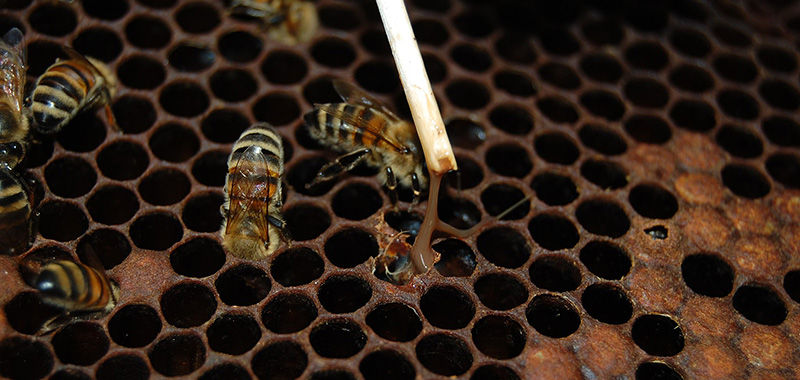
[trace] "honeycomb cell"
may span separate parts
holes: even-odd
[[[201,124],[201,128],[203,135],[212,141],[225,144],[235,142],[243,131],[251,124],[247,117],[236,110],[223,108],[214,110],[207,116],[203,120]]]
[[[579,195],[577,188],[574,182],[570,177],[550,172],[546,172],[536,175],[531,183],[531,187],[536,193],[537,198],[546,204],[552,206],[561,206],[566,205],[574,201]]]
[[[143,347],[148,345],[155,340],[162,328],[162,322],[157,312],[152,307],[142,304],[128,304],[115,312],[108,322],[108,332],[112,340],[117,344],[121,346],[130,348]]]
[[[486,133],[483,126],[472,120],[461,118],[455,118],[447,121],[446,123],[446,127],[449,139],[454,146],[469,149],[473,149],[481,145],[486,139]]]
[[[97,180],[97,174],[90,164],[82,158],[75,156],[63,156],[50,162],[45,168],[44,173],[45,180],[51,192],[58,196],[66,198],[74,198],[79,197],[89,192],[94,186]]]
[[[756,158],[763,153],[763,145],[757,134],[748,128],[731,124],[725,124],[717,131],[715,142],[733,156],[744,158]]]
[[[758,118],[760,112],[757,100],[747,93],[737,90],[729,89],[725,89],[718,92],[716,99],[717,103],[724,113],[734,118],[745,120],[753,120]]]
[[[543,80],[544,81],[559,88],[567,90],[572,90],[576,89],[582,84],[579,76],[571,67],[564,64],[551,62],[543,65],[539,69],[539,73]]]
[[[117,225],[125,223],[135,215],[139,208],[138,198],[135,193],[128,188],[116,185],[108,185],[100,188],[91,195],[86,203],[87,210],[94,221],[108,225]]]
[[[672,132],[668,124],[662,118],[652,115],[645,115],[637,114],[629,118],[624,124],[624,129],[631,137],[640,142],[651,144],[663,144],[670,140],[672,136]],[[690,116],[683,116],[692,112],[688,109],[680,112],[682,120],[688,123],[693,123],[689,120]],[[710,129],[708,125],[702,125],[703,129]],[[685,108],[678,108],[677,109],[682,110]],[[710,126],[713,127],[713,122]],[[689,103],[687,106],[691,106]]]
[[[144,177],[139,184],[138,191],[143,200],[151,204],[163,206],[178,203],[186,197],[191,189],[191,184],[188,178],[182,171],[168,168],[156,170],[151,172]]]
[[[275,333],[282,334],[291,334],[303,330],[313,322],[317,317],[318,313],[313,301],[305,295],[298,293],[282,293],[277,296],[268,302],[263,309],[261,314],[262,322],[266,328]]]
[[[74,204],[62,201],[50,201],[41,205],[39,209],[39,231],[42,237],[64,242],[73,240],[78,238],[85,233],[88,228],[88,220],[81,208]]]
[[[628,199],[631,205],[638,214],[647,218],[658,219],[669,219],[673,217],[678,210],[678,205],[677,200],[674,195],[665,189],[658,185],[652,184],[641,184],[631,188]]]
[[[161,338],[154,344],[148,355],[151,364],[154,370],[159,373],[166,376],[175,376],[188,375],[201,367],[206,362],[206,351],[204,343],[201,338],[193,334],[172,334]]]
[[[635,105],[644,108],[663,108],[669,100],[669,93],[666,87],[658,81],[652,79],[639,77],[629,79],[624,88],[624,95]]]
[[[112,21],[122,18],[129,10],[129,6],[127,2],[123,0],[87,0],[81,2],[84,10],[88,15],[98,19]]]
[[[540,288],[557,292],[565,292],[577,289],[581,283],[581,275],[577,265],[564,257],[558,256],[541,256],[532,263],[529,269],[529,273],[532,283]]]
[[[124,378],[134,380],[144,380],[150,378],[150,371],[147,363],[137,355],[130,354],[114,355],[101,362],[97,369],[96,376],[97,380],[108,380]]]
[[[458,31],[465,36],[475,38],[484,38],[491,34],[495,30],[495,26],[491,20],[485,12],[474,10],[469,10],[456,15],[453,20],[453,23]]]
[[[88,152],[93,151],[106,139],[106,126],[100,118],[91,113],[81,113],[74,118],[56,134],[56,139],[63,148],[75,152]]]
[[[644,70],[655,71],[659,71],[666,67],[669,61],[669,60],[666,50],[658,43],[654,41],[640,41],[630,45],[625,52],[625,58],[633,67]]]
[[[332,313],[338,314],[354,312],[364,306],[370,299],[372,295],[372,288],[369,283],[360,277],[347,275],[341,275],[328,277],[320,286],[318,292],[318,298],[322,306],[328,311]]]
[[[358,353],[366,345],[367,337],[356,322],[348,319],[335,319],[322,322],[313,327],[309,335],[309,341],[314,350],[321,356],[327,358],[348,358]]]
[[[317,175],[322,167],[331,160],[322,156],[312,156],[301,160],[288,168],[288,172],[286,176],[288,184],[293,187],[293,189],[301,194],[313,196],[319,196],[327,193],[336,183],[338,178],[320,183],[306,189],[306,187]],[[224,171],[227,172],[227,165]],[[305,128],[300,129],[305,130]]]
[[[171,49],[168,55],[168,60],[170,65],[179,71],[188,72],[200,72],[210,67],[214,62],[216,58],[216,54],[210,49],[207,46],[192,42],[181,42]]]
[[[324,270],[324,263],[320,256],[310,248],[301,247],[286,250],[279,254],[272,262],[271,273],[273,279],[282,285],[287,287],[304,285],[313,281],[321,276]]]
[[[423,52],[422,55],[423,63],[425,67],[429,79],[432,84],[437,84],[444,80],[447,76],[447,67],[443,61],[435,55],[431,53],[427,53]]]
[[[699,294],[711,297],[725,297],[730,293],[733,287],[734,275],[734,270],[728,262],[716,254],[703,253],[689,255],[685,258],[681,265],[683,279],[687,286],[695,292]]]
[[[735,194],[744,198],[755,199],[761,198],[767,195],[771,189],[770,183],[759,170],[751,166],[742,164],[728,164],[722,169],[721,174],[723,184]]]
[[[167,323],[182,328],[193,327],[201,325],[210,319],[213,315],[217,307],[217,303],[212,291],[205,286],[198,283],[185,282],[173,286],[163,293],[160,302],[162,313]]]
[[[240,63],[250,62],[257,58],[263,49],[263,41],[258,37],[245,31],[234,31],[221,35],[218,40],[217,47],[221,55],[230,61]]]
[[[220,208],[224,200],[222,194],[212,192],[192,196],[186,202],[182,212],[181,218],[185,226],[190,229],[197,232],[215,232],[219,230],[223,219],[220,213]]]
[[[286,85],[296,83],[302,80],[308,74],[308,66],[304,58],[295,53],[288,51],[279,51],[269,53],[261,66],[261,71],[268,81],[275,84],[282,84]]]
[[[580,237],[577,230],[572,222],[568,219],[558,214],[543,213],[537,215],[531,219],[528,225],[528,230],[532,238],[536,243],[544,248],[552,251],[573,248],[578,242]]]
[[[77,16],[70,6],[63,3],[43,3],[32,11],[28,17],[28,21],[31,27],[38,32],[47,35],[57,37],[64,36],[74,31],[77,25]]]
[[[570,301],[558,296],[546,294],[542,294],[533,298],[526,310],[526,315],[528,323],[541,334],[553,338],[563,338],[571,335],[576,332],[580,326],[581,320],[576,308]]]
[[[621,22],[620,24],[617,20],[607,19],[596,19],[584,23],[581,29],[585,39],[591,43],[598,46],[615,45],[619,44],[625,38],[625,32]]]
[[[585,311],[593,318],[599,321],[607,324],[618,325],[624,324],[629,321],[633,313],[633,307],[631,302],[623,289],[616,285],[611,283],[595,283],[587,287],[581,296],[581,303]]]
[[[396,303],[381,304],[369,312],[365,319],[366,324],[379,336],[390,341],[407,342],[416,338],[422,330],[422,323],[420,318],[415,309],[407,305],[395,302]]]
[[[524,285],[516,278],[512,275],[501,272],[486,274],[478,279],[474,284],[474,291],[482,303],[493,310],[510,310],[524,303],[528,298],[528,292]]]
[[[744,32],[730,25],[718,24],[712,27],[712,30],[717,39],[724,44],[736,47],[742,48],[750,46],[752,43],[751,38]]]
[[[378,246],[375,237],[371,234],[359,228],[348,228],[337,232],[326,241],[324,248],[325,255],[332,264],[342,268],[352,268],[364,262],[370,257],[375,257],[378,253]]]
[[[617,280],[621,279],[628,274],[632,265],[630,256],[623,248],[615,244],[604,241],[593,241],[586,244],[580,251],[580,259],[590,272],[601,278],[611,280]]]
[[[341,30],[348,31],[356,29],[360,26],[361,21],[355,8],[347,6],[333,5],[319,6],[317,11],[318,11],[320,23],[326,27]]]
[[[636,4],[626,9],[626,21],[632,25],[635,28],[643,32],[660,32],[667,26],[669,16],[665,9],[662,6],[651,3],[636,3]]]
[[[780,325],[786,319],[788,312],[785,304],[778,293],[770,287],[752,284],[742,286],[737,289],[732,298],[733,306],[740,314],[749,320],[764,325]]]
[[[148,99],[131,95],[125,95],[115,100],[112,106],[113,112],[116,118],[118,124],[124,133],[132,134],[144,132],[154,124],[156,119],[156,113],[155,109]]]
[[[480,367],[475,370],[470,380],[520,380],[520,377],[511,368],[498,364],[488,364]]]
[[[491,110],[489,114],[489,119],[494,126],[512,135],[524,135],[531,131],[534,127],[534,123],[533,119],[528,111],[521,107],[510,105],[500,105]]]
[[[18,294],[7,303],[3,309],[9,325],[18,332],[28,335],[36,335],[46,322],[62,314],[63,309],[44,303],[37,292],[27,291]],[[53,259],[63,259],[70,260],[69,254],[63,251],[64,257],[57,257]],[[2,374],[2,364],[0,364],[0,374]],[[0,358],[0,363],[2,363],[3,358]]]
[[[591,159],[584,162],[581,166],[580,171],[582,176],[592,183],[605,190],[613,190],[625,187],[628,183],[627,180],[628,174],[620,165],[612,161]]]
[[[772,116],[763,120],[761,126],[765,136],[773,144],[781,146],[800,146],[800,124],[789,118],[781,116]]]
[[[103,175],[108,178],[123,181],[138,178],[145,171],[149,164],[149,159],[145,150],[140,144],[127,140],[117,140],[105,146],[97,155],[97,165]]]
[[[695,93],[703,93],[712,89],[715,84],[714,80],[710,73],[704,69],[698,66],[688,64],[684,64],[673,69],[670,73],[669,77],[670,83],[682,90]]]
[[[150,149],[156,157],[169,162],[179,163],[187,160],[194,156],[198,151],[200,146],[200,142],[193,130],[178,123],[169,123],[158,128],[151,136],[149,142]]]
[[[77,322],[66,325],[54,334],[51,343],[56,355],[60,362],[67,364],[74,364],[82,366],[88,366],[93,364],[99,360],[108,352],[109,346],[109,339],[100,325],[90,322]]]
[[[473,273],[477,264],[475,254],[470,246],[462,241],[455,239],[445,239],[434,244],[432,248],[441,255],[439,260],[434,266],[437,272],[446,277],[468,277]]]
[[[547,162],[564,165],[571,165],[579,158],[580,151],[575,143],[565,134],[554,132],[550,132],[536,137],[534,141],[534,146],[537,155]]]
[[[360,65],[355,71],[354,76],[357,82],[366,90],[370,92],[385,93],[390,93],[398,88],[399,84],[398,75],[396,68],[392,63],[385,61],[369,61]]]
[[[557,123],[573,124],[578,121],[579,116],[575,106],[567,99],[559,97],[546,97],[537,100],[537,106],[542,113],[551,120]]]
[[[116,59],[122,51],[123,47],[123,43],[114,31],[100,27],[92,27],[79,32],[72,42],[72,47],[83,55],[93,57],[105,62],[110,62]]]
[[[631,335],[637,346],[650,355],[657,356],[672,356],[676,355],[682,351],[684,347],[684,336],[681,327],[669,316],[653,314],[647,314],[639,317],[634,321],[631,330]]]
[[[507,34],[498,38],[495,43],[494,48],[501,57],[512,63],[525,64],[529,64],[536,60],[537,54],[529,38],[525,36],[516,34]]]
[[[686,28],[677,28],[672,33],[669,38],[672,46],[677,50],[685,55],[695,58],[704,58],[711,50],[711,43],[706,35],[701,32],[694,29]]]
[[[214,351],[232,355],[240,355],[245,353],[254,347],[261,337],[261,331],[255,319],[248,315],[244,314],[223,314],[215,319],[211,324],[206,331],[206,335],[209,348]]]
[[[580,50],[581,46],[579,41],[569,30],[560,28],[543,28],[545,29],[539,32],[538,36],[544,49],[553,55],[568,56],[576,53]]]
[[[321,65],[333,68],[343,68],[348,66],[356,59],[356,52],[352,45],[345,40],[333,37],[326,37],[317,40],[311,48],[310,52],[313,59]]]
[[[31,41],[27,46],[28,56],[27,67],[28,65],[28,75],[39,76],[43,74],[56,60],[66,58],[67,56],[64,51],[63,46],[54,42],[46,40]]]
[[[174,244],[181,240],[183,233],[183,228],[178,219],[170,213],[160,212],[154,212],[136,218],[130,226],[130,235],[133,242],[138,248],[160,251],[166,250]]]
[[[520,324],[509,317],[503,316],[489,315],[477,321],[472,329],[472,339],[475,345],[481,352],[490,357],[498,359],[510,359],[519,355],[525,347],[526,339],[526,332]]]
[[[300,204],[291,207],[284,212],[286,225],[292,239],[298,241],[304,241],[313,239],[317,237],[327,230],[331,223],[331,218],[325,210],[316,206],[309,204]]]
[[[48,380],[89,380],[92,378],[85,373],[76,369],[63,369],[54,373]]]
[[[783,282],[784,288],[787,294],[796,302],[800,303],[800,270],[794,270],[788,272],[784,278]]]
[[[498,227],[482,232],[478,237],[476,243],[478,251],[488,260],[492,263],[499,266],[509,268],[517,268],[523,265],[529,258],[531,249],[523,235],[515,229],[504,227]]]
[[[659,362],[643,362],[637,368],[635,375],[637,380],[683,380],[683,377],[674,369],[665,363]]]
[[[221,301],[227,305],[236,306],[248,306],[256,304],[266,297],[271,289],[271,281],[264,271],[246,264],[242,264],[229,269],[222,273],[216,280],[215,285]]]
[[[248,371],[244,368],[236,364],[230,363],[224,363],[215,366],[204,372],[199,378],[201,380],[248,380],[252,378]]]
[[[221,22],[220,16],[221,12],[208,3],[202,2],[194,2],[183,5],[175,14],[175,19],[179,26],[186,32],[194,34],[202,34],[210,32],[216,28]]]
[[[465,229],[471,228],[479,222],[481,218],[481,213],[477,206],[468,200],[463,198],[440,197],[438,207],[438,213],[440,220],[456,228]]]
[[[194,238],[176,247],[170,255],[170,262],[173,270],[179,274],[188,277],[200,278],[209,276],[214,274],[224,265],[226,258],[225,253],[223,249],[216,240],[201,237],[199,238]]]
[[[246,100],[256,93],[257,87],[257,83],[254,77],[246,70],[234,69],[223,69],[215,72],[210,78],[209,81],[211,89],[215,97],[227,102],[241,102]]]
[[[431,19],[423,19],[412,22],[412,27],[416,38],[419,44],[423,44],[435,46],[440,46],[447,42],[450,37],[446,27],[441,22]]]
[[[8,9],[22,9],[27,7],[31,4],[32,0],[8,0],[2,5]]]
[[[496,173],[504,176],[520,178],[524,177],[534,168],[528,152],[523,148],[515,144],[508,144],[500,144],[492,146],[486,153],[486,163],[490,170]]]
[[[445,376],[456,376],[465,373],[472,366],[473,360],[469,347],[462,339],[454,336],[443,334],[433,334],[424,337],[418,342],[415,349],[417,358],[422,365],[429,370],[434,373]]]
[[[427,291],[420,299],[420,308],[426,320],[434,326],[445,329],[455,330],[463,328],[467,326],[475,315],[475,307],[470,297],[456,288],[451,286],[434,286]]]
[[[578,134],[582,144],[587,147],[595,150],[602,154],[612,156],[623,154],[627,149],[627,145],[624,139],[613,130],[604,126],[596,124],[586,124],[580,129]],[[626,124],[626,128],[631,119],[638,116],[633,116]],[[669,130],[668,126],[665,127]]]
[[[369,52],[377,56],[391,56],[391,49],[386,34],[383,29],[368,28],[361,36],[360,41],[362,46]]]
[[[414,367],[404,355],[394,350],[383,349],[369,353],[362,359],[359,365],[359,370],[365,380],[411,380],[415,379],[416,373]]]
[[[159,49],[168,45],[171,40],[171,31],[166,22],[157,17],[145,15],[138,15],[131,19],[125,27],[125,35],[127,40],[133,45],[139,48],[146,49]]]
[[[256,120],[269,123],[276,126],[281,126],[286,125],[297,120],[300,116],[301,111],[299,105],[293,96],[287,93],[276,92],[265,95],[256,101],[252,107],[253,114]]]
[[[21,379],[39,379],[44,377],[51,372],[54,364],[54,360],[49,348],[42,342],[20,337],[8,337],[0,341],[0,375],[8,378]]]
[[[176,116],[189,118],[200,115],[209,107],[210,100],[204,90],[200,86],[193,82],[177,81],[166,85],[162,89],[159,97],[159,101],[162,107],[169,113]]]
[[[484,177],[482,167],[476,162],[470,159],[457,155],[456,160],[459,170],[454,173],[450,173],[446,174],[446,182],[449,186],[458,190],[459,191],[472,188],[480,184]]]
[[[623,117],[626,109],[623,103],[615,93],[603,90],[591,90],[583,93],[580,98],[581,105],[594,115],[610,121],[616,121]]]
[[[580,68],[587,76],[593,80],[604,83],[616,83],[622,78],[623,70],[621,63],[614,57],[605,53],[596,53],[594,54],[589,54],[580,59]]]
[[[511,95],[523,97],[527,97],[535,95],[538,92],[536,83],[524,73],[512,70],[503,70],[496,73],[493,77],[494,87]]]
[[[490,94],[486,88],[480,83],[469,79],[461,78],[452,80],[445,89],[445,93],[447,97],[454,106],[470,110],[476,110],[484,107],[490,100]]]
[[[104,268],[108,270],[123,262],[127,258],[131,251],[131,245],[126,236],[120,232],[113,229],[104,228],[97,229],[83,236],[78,243],[76,250],[77,255],[82,262],[91,263],[94,256],[99,259]]]
[[[362,220],[376,213],[383,205],[383,200],[378,191],[371,186],[361,183],[352,183],[343,187],[333,195],[331,203],[332,208],[335,214],[340,217],[351,220]]]
[[[496,216],[508,210],[519,202],[525,198],[525,194],[517,188],[509,185],[499,184],[494,184],[483,190],[481,194],[481,201],[486,211],[489,215]],[[504,220],[522,219],[530,211],[530,204],[526,203],[516,207],[500,219]]]
[[[457,44],[450,51],[450,58],[458,65],[467,70],[478,73],[484,72],[491,68],[493,61],[488,51],[478,46],[470,44]]]
[[[575,214],[578,221],[588,232],[598,235],[608,236],[614,238],[622,237],[630,227],[630,221],[622,208],[617,204],[613,202],[599,199],[593,199],[582,202],[577,208]]]
[[[763,80],[758,89],[759,95],[770,105],[775,108],[788,111],[793,111],[800,107],[800,92],[793,86],[783,81],[776,79]]]
[[[720,76],[729,81],[737,83],[750,83],[757,77],[758,71],[754,63],[748,58],[742,56],[731,54],[722,54],[714,59],[713,64],[714,69]]]
[[[253,357],[251,364],[253,372],[259,380],[265,380],[294,379],[299,377],[304,371],[308,364],[308,359],[307,355],[301,346],[291,341],[279,341],[270,344],[258,351]]]
[[[762,45],[762,46],[757,47],[757,57],[762,66],[772,71],[778,72],[791,73],[797,68],[798,64],[794,52],[777,46]]]

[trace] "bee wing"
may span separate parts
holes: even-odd
[[[21,111],[25,82],[26,58],[26,50],[23,42],[24,37],[21,31],[17,28],[13,28],[5,34],[0,44],[0,67],[2,67],[2,71],[0,71],[0,94],[10,99],[15,109]]]
[[[263,218],[259,218],[254,222],[259,236],[269,243],[268,222],[266,217],[271,199],[272,186],[269,180],[269,170],[266,158],[260,147],[252,145],[247,147],[238,160],[232,173],[234,177],[230,182],[228,193],[231,197],[230,201],[229,220],[226,229],[226,235],[231,226],[238,226],[244,217],[248,215],[251,211],[257,215],[263,215]]]
[[[352,104],[364,105],[370,108],[378,110],[385,114],[391,121],[401,121],[401,119],[397,116],[382,103],[365,93],[348,82],[336,79],[333,79],[333,85],[335,90],[345,102]]]
[[[83,262],[85,259],[85,264],[90,267],[97,270],[101,274],[105,277],[105,272],[106,270],[97,253],[91,241],[93,239],[87,239],[85,246],[85,257],[79,257]]]
[[[367,133],[375,136],[379,139],[384,141],[400,152],[404,152],[409,149],[403,144],[388,136],[381,131],[375,129],[373,125],[356,115],[346,113],[336,107],[332,104],[315,104],[316,107],[322,111],[351,125]],[[382,113],[380,110],[374,110],[375,112]]]

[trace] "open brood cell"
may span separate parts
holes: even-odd
[[[406,289],[376,279],[369,266],[395,232],[418,230],[426,202],[410,208],[411,192],[401,192],[399,208],[393,208],[373,169],[365,167],[310,189],[304,187],[334,154],[310,139],[300,117],[318,103],[339,101],[329,79],[350,80],[411,119],[374,3],[357,1],[319,0],[320,31],[309,43],[291,47],[269,40],[254,22],[229,16],[222,1],[131,0],[60,2],[8,0],[0,12],[0,33],[17,26],[25,32],[31,82],[62,54],[64,44],[110,64],[122,86],[112,105],[122,132],[114,131],[94,112],[81,115],[57,135],[34,140],[23,171],[36,193],[40,224],[30,257],[84,259],[92,248],[122,290],[120,302],[107,317],[71,323],[46,336],[36,336],[39,324],[57,313],[19,280],[14,259],[0,259],[8,291],[0,295],[0,375],[7,377],[73,379],[188,375],[205,379],[407,379],[452,376],[475,379],[560,378],[796,378],[800,335],[800,141],[797,38],[800,7],[779,1],[742,4],[690,1],[607,4],[574,1],[548,2],[408,1],[411,20],[462,172],[449,178],[438,209],[443,220],[463,229],[494,216],[532,192],[532,200],[464,241],[448,238],[434,244],[443,257],[432,273]],[[227,156],[239,133],[256,121],[271,122],[285,140],[287,198],[284,212],[294,242],[263,262],[239,260],[223,252],[218,234]]]

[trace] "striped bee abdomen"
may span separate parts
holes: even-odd
[[[72,311],[91,311],[107,309],[116,303],[116,298],[111,284],[106,276],[95,269],[79,263],[65,260],[57,260],[45,264],[29,285],[37,289],[46,301]]]
[[[332,146],[342,150],[349,150],[355,147],[372,147],[377,146],[387,149],[395,150],[395,148],[382,137],[388,123],[387,119],[381,115],[375,113],[373,109],[363,106],[344,103],[324,105],[335,111],[335,115],[319,108],[315,108],[312,112],[305,115],[305,121],[307,125],[311,126],[310,131],[311,136],[325,145]],[[344,117],[358,121],[357,125],[343,118]]]
[[[26,251],[31,239],[31,225],[30,221],[31,213],[31,207],[28,196],[27,190],[17,174],[6,168],[0,168],[0,254],[11,255],[18,255]]]

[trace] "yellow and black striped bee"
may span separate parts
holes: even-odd
[[[31,107],[36,128],[42,133],[56,133],[73,118],[79,112],[97,105],[104,105],[106,117],[111,127],[117,127],[109,102],[116,92],[117,83],[116,78],[109,68],[102,62],[91,57],[85,57],[71,48],[64,48],[69,55],[68,59],[58,61],[49,67],[43,75],[39,78],[33,91]]]
[[[380,169],[378,175],[380,180],[390,191],[392,203],[396,203],[396,188],[398,183],[403,186],[412,189],[417,201],[420,191],[427,187],[427,180],[423,154],[414,124],[401,119],[379,102],[346,82],[334,80],[334,87],[345,103],[315,104],[315,109],[304,116],[306,124],[309,128],[311,137],[322,144],[347,153],[321,168],[316,177],[309,186],[331,179],[342,172],[351,170],[361,162]]]
[[[30,194],[23,179],[14,171],[7,166],[0,164],[0,254],[14,256],[24,253],[28,248],[33,236],[32,232],[31,215],[32,211]]]
[[[313,3],[309,1],[291,0],[232,0],[230,7],[232,13],[239,14],[260,19],[267,31],[268,36],[272,39],[288,45],[293,45],[309,41],[317,31],[319,23],[317,11]]]
[[[22,32],[16,27],[7,32],[0,43],[0,162],[12,168],[24,157],[24,141],[28,135],[29,125],[29,112],[24,103],[24,96],[26,61]]]
[[[223,245],[227,251],[239,258],[255,260],[264,258],[276,251],[281,240],[287,238],[285,223],[282,217],[282,181],[284,170],[282,139],[268,123],[257,123],[244,131],[234,145],[228,160],[228,172],[225,185],[225,200],[220,210],[224,218],[221,230]]]

